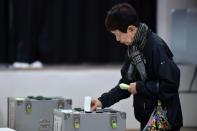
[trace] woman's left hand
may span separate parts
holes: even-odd
[[[135,95],[136,94],[137,94],[136,86],[136,82],[132,82],[134,83],[130,83],[128,90],[129,92]]]

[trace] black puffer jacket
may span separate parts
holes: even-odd
[[[148,36],[147,42],[143,50],[143,52],[145,59],[145,66],[148,78],[145,82],[142,81],[137,71],[133,72],[132,81],[127,80],[127,73],[130,62],[129,58],[127,57],[122,67],[121,72],[122,77],[116,87],[112,88],[109,92],[105,93],[98,99],[102,102],[103,108],[108,107],[121,100],[127,98],[131,95],[128,91],[122,90],[118,87],[119,83],[126,83],[128,84],[132,82],[136,82],[137,93],[134,97],[133,101],[134,109],[134,113],[137,120],[142,123],[146,123],[148,120],[156,104],[158,99],[160,99],[167,110],[167,116],[169,121],[173,128],[178,128],[183,125],[182,120],[182,114],[178,92],[179,87],[180,73],[179,69],[172,59],[173,55],[164,41],[154,33],[150,32]]]

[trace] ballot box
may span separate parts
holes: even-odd
[[[16,130],[17,131],[52,131],[53,129],[53,109],[71,109],[72,107],[72,101],[73,100],[62,97],[41,97],[43,96],[34,97],[30,96],[32,97],[12,97],[8,98],[8,127]]]
[[[53,131],[125,131],[126,129],[126,113],[113,110],[102,110],[102,109],[92,112],[88,112],[72,110],[66,110],[58,109],[60,110],[55,109],[54,112],[54,127]]]

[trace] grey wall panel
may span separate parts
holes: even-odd
[[[171,18],[172,16],[172,29],[171,36],[172,42],[171,44],[172,50],[174,54],[174,58],[177,63],[186,64],[197,64],[197,22],[197,9],[193,8],[179,9],[174,8],[176,9],[172,9]]]

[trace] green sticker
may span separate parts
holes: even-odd
[[[112,127],[113,129],[117,128],[117,123],[116,122],[112,122]]]
[[[76,129],[80,128],[80,124],[79,123],[75,123],[74,126]]]

